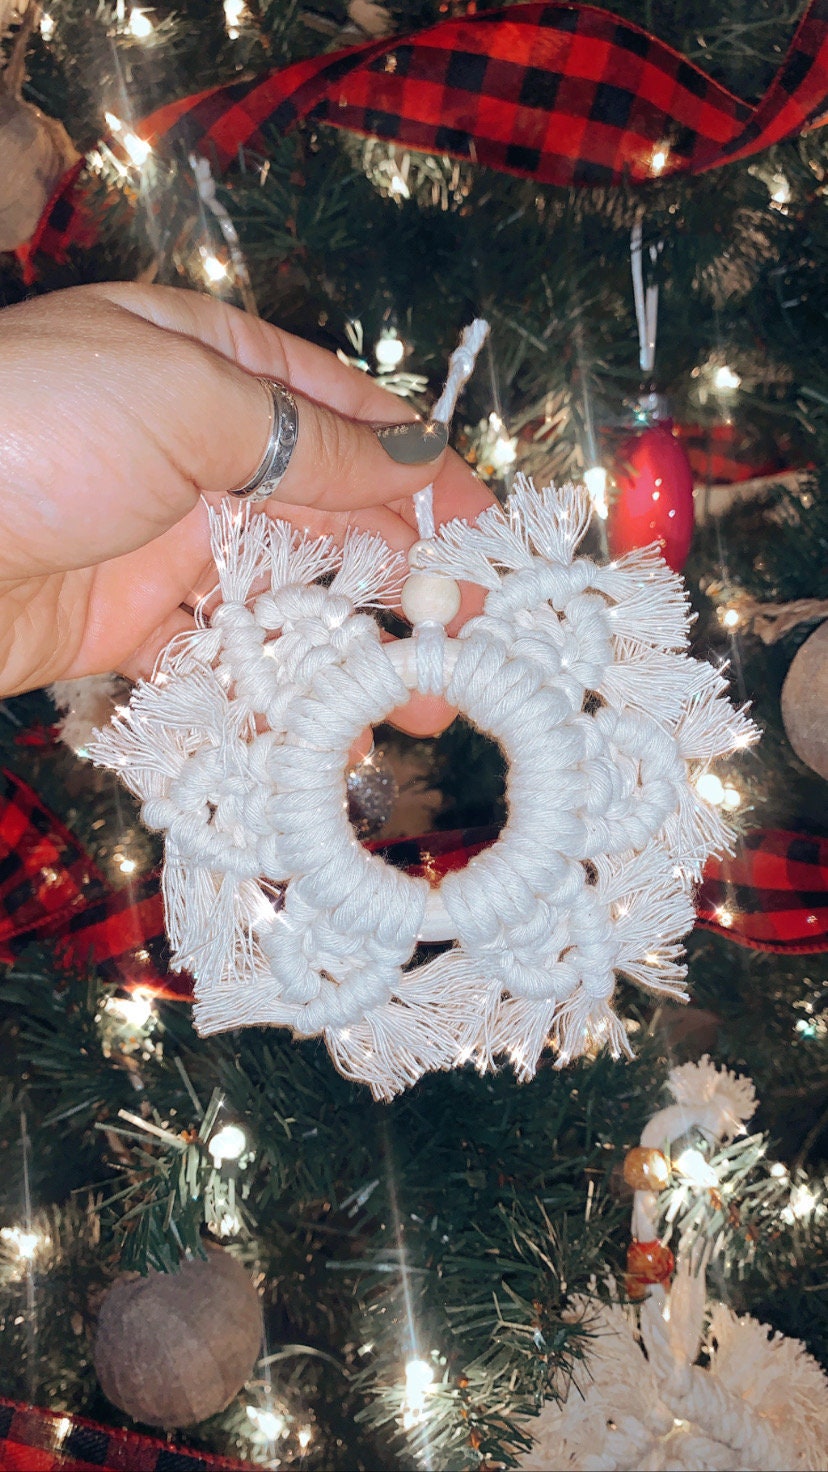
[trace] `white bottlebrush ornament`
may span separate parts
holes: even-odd
[[[117,770],[142,803],[145,823],[166,833],[164,890],[173,965],[194,973],[196,1026],[205,1034],[245,1025],[288,1025],[299,1036],[321,1035],[340,1070],[387,1098],[428,1071],[508,1055],[522,1080],[532,1077],[544,1046],[553,1045],[560,1064],[603,1041],[617,1054],[629,1046],[611,1001],[619,973],[654,992],[684,998],[680,940],[693,924],[692,888],[709,853],[726,850],[729,836],[719,812],[697,795],[695,778],[711,761],[752,740],[752,724],[728,702],[723,675],[686,654],[689,621],[684,587],[652,546],[605,566],[575,554],[591,516],[588,494],[578,486],[535,488],[519,476],[506,512],[493,507],[473,525],[454,521],[434,532],[428,496],[417,497],[422,538],[406,562],[373,536],[308,541],[285,524],[225,508],[210,517],[219,585],[193,633],[175,640],[123,715],[96,741],[94,759]],[[349,747],[360,731],[383,720],[416,689],[439,692],[502,746],[508,760],[508,820],[496,843],[434,889],[362,849],[346,818],[345,779]],[[398,601],[417,618],[412,639],[384,643],[366,608]],[[448,639],[455,578],[487,589],[483,612]],[[450,941],[451,949],[417,968],[405,970],[419,942]],[[453,395],[474,360],[452,361]]]
[[[533,1439],[533,1449],[518,1460],[520,1472],[733,1472],[816,1472],[825,1467],[825,1448],[828,1443],[828,1378],[802,1344],[707,1299],[706,1276],[708,1253],[683,1244],[672,1287],[655,1283],[641,1307],[576,1298],[566,1317],[585,1331],[585,1360],[578,1364],[565,1402],[548,1402],[538,1417],[523,1427]],[[751,1081],[718,1069],[707,1058],[672,1070],[667,1084],[676,1102],[654,1115],[641,1135],[642,1148],[664,1147],[697,1128],[713,1145],[730,1139],[753,1113],[757,1104]],[[656,1198],[647,1190],[636,1191],[633,1210],[633,1236],[656,1232]]]

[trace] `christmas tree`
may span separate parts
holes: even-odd
[[[208,0],[150,6],[0,3],[0,255],[3,305],[82,282],[141,279],[211,293],[335,351],[429,413],[462,327],[482,315],[492,332],[454,420],[453,443],[504,501],[521,472],[540,485],[586,482],[594,514],[582,550],[601,563],[656,541],[689,585],[693,656],[727,672],[736,705],[750,704],[761,742],[690,772],[697,801],[735,836],[693,891],[698,924],[687,944],[689,1004],[620,979],[621,1047],[597,1028],[574,1063],[550,1045],[529,1082],[478,1052],[385,1101],[340,1074],[317,1039],[294,1040],[284,1028],[247,1027],[199,1038],[193,1026],[190,978],[170,973],[159,892],[161,845],[112,774],[92,763],[93,731],[130,700],[117,676],[10,698],[1,705],[0,914],[3,1181],[0,1185],[0,1466],[92,1465],[495,1468],[605,1465],[819,1467],[826,1420],[828,1063],[825,572],[828,567],[825,148],[828,30],[820,5],[755,3],[744,17],[699,0],[672,7],[514,4],[479,16],[475,4]],[[389,864],[436,879],[487,851],[506,822],[507,763],[497,743],[460,718],[437,740],[414,740],[382,725],[372,757],[348,772],[351,824]],[[387,632],[406,632],[396,612],[383,611]]]

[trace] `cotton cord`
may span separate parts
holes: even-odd
[[[428,543],[428,570],[485,588],[484,609],[432,658],[427,623],[411,639],[384,643],[368,608],[398,602],[407,565],[377,537],[355,533],[341,546],[300,536],[288,525],[226,505],[209,516],[219,586],[197,613],[197,627],[164,650],[152,680],[137,684],[129,705],[90,747],[95,761],[113,768],[141,801],[144,822],[167,836],[163,884],[173,966],[196,977],[195,1021],[202,1035],[246,1025],[290,1026],[298,1036],[322,1035],[339,1069],[385,1099],[430,1071],[472,1060],[486,1068],[504,1055],[527,1080],[550,1044],[558,1066],[598,1045],[629,1053],[628,1035],[611,1002],[619,974],[665,998],[685,997],[680,941],[693,922],[692,888],[709,853],[726,851],[730,840],[721,813],[698,796],[694,780],[711,762],[753,739],[751,723],[729,703],[722,674],[687,655],[688,611],[684,587],[652,547],[603,566],[575,555],[591,511],[583,487],[536,488],[518,476],[507,513],[492,507],[474,525],[450,521]],[[351,743],[421,687],[441,694],[500,744],[508,760],[508,821],[496,843],[437,887],[394,869],[359,845],[347,817],[345,775]],[[450,939],[451,948],[424,965],[407,970],[420,937]]]

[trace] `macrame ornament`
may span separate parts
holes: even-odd
[[[586,1332],[584,1361],[577,1363],[566,1402],[548,1402],[537,1419],[523,1425],[535,1442],[531,1451],[517,1461],[521,1472],[627,1472],[633,1468],[656,1472],[811,1472],[824,1468],[828,1418],[828,1378],[800,1342],[775,1333],[749,1316],[739,1317],[721,1303],[707,1303],[706,1260],[681,1248],[674,1283],[647,1287],[640,1309],[614,1301],[604,1304],[579,1296],[566,1316]],[[676,1102],[654,1116],[642,1133],[642,1148],[665,1145],[696,1127],[712,1141],[726,1141],[753,1113],[756,1103],[751,1081],[718,1069],[707,1059],[672,1070],[668,1083]],[[635,1193],[633,1236],[656,1236],[656,1197],[646,1190]]]
[[[552,1044],[559,1067],[598,1043],[628,1053],[627,1033],[610,1005],[619,973],[660,996],[685,998],[679,941],[693,924],[692,888],[708,855],[729,845],[721,814],[698,796],[693,781],[709,762],[752,740],[752,724],[727,701],[722,674],[686,654],[689,621],[684,587],[651,546],[603,566],[575,554],[591,515],[587,493],[578,486],[536,488],[518,476],[508,508],[434,529],[430,487],[415,498],[421,539],[405,560],[372,535],[310,541],[283,523],[225,506],[210,519],[220,589],[199,614],[197,629],[167,647],[150,682],[138,684],[128,710],[94,743],[93,758],[116,769],[142,802],[143,821],[166,834],[164,894],[174,965],[196,976],[195,1021],[202,1035],[250,1024],[289,1026],[297,1036],[322,1036],[338,1068],[386,1099],[428,1071],[508,1056],[521,1079],[532,1078],[544,1047]],[[414,689],[441,694],[501,746],[508,760],[508,820],[496,843],[437,886],[394,869],[360,846],[346,816],[345,779],[349,746],[364,728],[384,720]],[[477,322],[465,332],[433,418],[446,424],[487,329]],[[412,638],[384,643],[367,608],[399,601],[414,625]],[[444,628],[459,608],[458,578],[485,588],[484,610],[449,639]],[[407,970],[419,942],[452,944],[439,956]]]
[[[173,1273],[153,1271],[145,1277],[125,1275],[108,1291],[101,1305],[93,1353],[94,1365],[103,1392],[112,1403],[138,1421],[170,1429],[195,1424],[223,1410],[250,1378],[260,1351],[263,1329],[259,1297],[247,1271],[226,1251],[210,1247],[206,1260],[191,1259]]]

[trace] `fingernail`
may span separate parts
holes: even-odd
[[[418,465],[430,463],[438,458],[448,445],[448,425],[433,421],[414,421],[402,424],[383,426],[375,431],[382,446],[394,461],[403,465]]]

